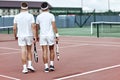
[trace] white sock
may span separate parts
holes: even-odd
[[[27,69],[27,65],[25,63],[23,66],[23,69]]]
[[[45,63],[47,64],[43,64],[45,65],[45,69],[48,68],[48,63]]]
[[[31,66],[32,66],[32,61],[28,61],[28,67]]]
[[[50,61],[50,65],[54,66],[52,65],[54,65],[54,61]]]

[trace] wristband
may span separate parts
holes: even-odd
[[[56,33],[55,36],[58,37],[59,37],[59,33]]]

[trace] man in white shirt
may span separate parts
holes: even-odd
[[[49,70],[52,71],[54,71],[54,59],[55,55],[54,48],[54,44],[55,38],[57,42],[58,40],[58,33],[57,28],[55,22],[55,16],[53,14],[49,13],[49,8],[48,10],[49,6],[47,2],[43,2],[41,6],[42,13],[37,16],[36,21],[37,28],[41,29],[40,30],[40,37],[39,35],[40,39],[40,45],[42,46],[43,56],[43,60],[45,68],[45,70],[44,68],[45,72],[49,72]],[[50,68],[48,65],[48,48],[49,46],[50,58]],[[54,36],[55,33],[57,36]]]
[[[31,47],[32,49],[33,38],[35,38],[35,40],[36,40],[35,36],[36,37],[35,33],[36,35],[35,31],[36,33],[35,28],[35,22],[34,18],[32,14],[28,13],[28,7],[27,3],[23,2],[21,5],[21,12],[17,15],[15,16],[14,21],[14,26],[13,28],[15,39],[19,38],[18,39],[18,44],[21,48],[22,54],[21,58],[22,58],[23,69],[22,72],[24,73],[28,73],[28,69],[29,70],[33,72],[35,71],[35,70],[32,65],[32,54]]]

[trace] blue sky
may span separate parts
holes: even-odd
[[[111,9],[113,11],[120,11],[120,0],[15,0],[18,1],[46,1],[50,3],[53,7],[83,7],[83,10],[92,10],[96,9],[96,11],[108,11],[106,10]],[[7,0],[10,1],[16,1],[14,0]]]

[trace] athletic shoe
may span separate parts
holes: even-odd
[[[50,71],[54,71],[55,70],[54,66],[50,65]]]
[[[47,68],[43,70],[45,71],[43,72],[49,72],[49,68]]]
[[[23,68],[22,73],[27,74],[28,73],[28,69],[24,69]]]
[[[28,66],[28,68],[26,68],[32,72],[35,72],[35,68],[34,70],[33,66]]]

